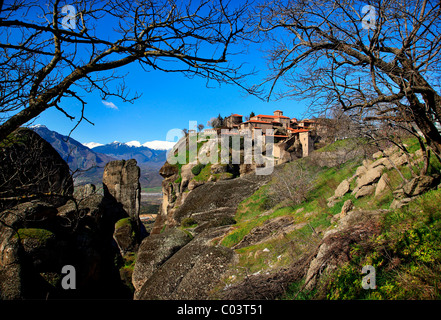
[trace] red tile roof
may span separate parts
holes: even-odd
[[[242,115],[236,114],[231,114],[231,116],[238,117],[242,117]]]
[[[249,120],[243,123],[260,123],[271,124],[271,123],[267,121],[253,120]]]
[[[309,132],[309,130],[307,129],[298,129],[288,128],[288,130],[289,130],[293,133]]]
[[[266,135],[268,136],[279,137],[283,138],[287,138],[289,136],[285,135]]]
[[[262,115],[260,114],[255,117],[264,118],[284,118],[288,119],[290,118],[286,116],[282,116],[266,115]]]

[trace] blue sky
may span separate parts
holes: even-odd
[[[109,97],[105,105],[97,92],[83,93],[82,97],[87,103],[85,115],[95,126],[83,121],[70,136],[83,143],[88,142],[109,143],[113,141],[126,142],[136,140],[142,143],[154,140],[165,140],[168,131],[175,128],[187,128],[190,121],[196,121],[205,125],[209,119],[218,115],[227,116],[233,113],[248,115],[252,111],[256,114],[270,114],[277,109],[284,111],[285,116],[303,118],[306,103],[286,99],[279,101],[266,102],[248,94],[238,86],[230,85],[223,85],[219,87],[216,83],[212,83],[213,88],[207,88],[205,79],[197,78],[189,79],[179,73],[166,73],[158,71],[145,72],[136,62],[119,70],[118,74],[122,75],[127,74],[124,79],[126,85],[133,93],[137,92],[143,95],[132,104],[122,102],[119,98]],[[55,131],[67,135],[76,124],[76,120],[71,121],[55,108],[51,108],[42,113],[32,124],[42,124]],[[247,81],[251,84],[261,82],[266,72],[266,64],[263,53],[259,51],[260,45],[253,45],[246,55],[230,57],[232,62],[248,61],[247,69],[255,68],[259,73]],[[79,118],[80,112],[80,103],[74,100],[62,100],[62,108]],[[117,84],[118,80],[114,81],[113,85]]]

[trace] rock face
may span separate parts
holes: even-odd
[[[73,182],[67,165],[51,145],[30,129],[20,128],[12,134],[0,144],[0,191],[2,198],[10,198],[0,202],[0,210],[12,205],[18,204],[21,201],[29,201],[30,197],[44,199],[47,203],[55,205],[62,205],[73,192]]]
[[[104,197],[113,198],[116,202],[121,204],[123,209],[132,220],[138,224],[139,218],[141,193],[141,189],[139,181],[140,173],[140,169],[137,165],[136,160],[132,159],[127,161],[123,160],[112,161],[105,165],[103,177]]]
[[[191,240],[191,237],[185,232],[179,229],[174,229],[160,234],[152,235],[144,239],[140,246],[137,257],[133,273],[132,280],[135,290],[135,296],[137,296],[139,291],[143,285],[168,259]]]
[[[128,293],[122,286],[113,262],[117,253],[112,245],[112,231],[110,217],[105,214],[106,210],[105,198],[98,195],[91,195],[91,199],[82,199],[78,209],[70,202],[58,208],[37,200],[19,204],[3,212],[7,225],[0,225],[0,293],[2,299],[91,298],[116,298],[128,297]],[[64,290],[61,283],[63,277],[62,268],[66,265],[74,265],[76,276],[76,290]]]
[[[183,247],[163,263],[144,283],[141,288],[135,295],[135,299],[142,300],[148,300],[189,299],[193,300],[206,299],[210,291],[221,277],[228,269],[230,264],[234,262],[235,256],[234,251],[226,247],[209,245],[209,240],[225,233],[225,227],[208,230],[203,233]]]
[[[293,223],[293,218],[288,216],[282,216],[267,221],[261,226],[256,227],[251,230],[238,244],[233,247],[233,249],[238,249],[252,245],[258,244],[264,241],[268,241],[270,239],[276,238],[292,231],[298,229],[302,228],[306,223],[302,223],[296,224]]]
[[[222,276],[236,260],[236,253],[231,249],[216,245],[217,241],[229,232],[239,203],[250,196],[259,188],[270,180],[271,176],[257,175],[252,171],[254,164],[247,167],[223,165],[212,165],[208,168],[203,168],[206,180],[194,179],[196,170],[192,170],[196,164],[187,164],[179,166],[166,163],[160,171],[164,178],[163,185],[163,203],[150,236],[144,239],[138,251],[132,281],[136,289],[134,299],[208,299],[210,290],[216,286]],[[188,230],[194,238],[190,240],[187,234],[177,228],[182,225],[190,226]],[[274,223],[291,227],[293,222],[282,220]],[[268,228],[267,235],[271,233]]]
[[[2,193],[14,200],[2,201],[0,231],[0,299],[42,299],[65,298],[130,298],[133,294],[123,283],[115,262],[120,255],[114,243],[114,231],[115,223],[122,218],[129,218],[125,210],[136,216],[136,205],[132,207],[128,194],[124,195],[121,191],[126,189],[128,182],[135,186],[136,171],[131,163],[119,167],[121,171],[109,170],[109,174],[120,178],[119,186],[107,184],[114,193],[110,196],[108,187],[106,197],[96,193],[96,186],[90,185],[79,188],[73,193],[72,182],[67,165],[51,146],[30,130],[22,129],[8,141],[3,141],[0,147],[2,174]],[[76,290],[66,290],[62,285],[63,269],[67,264],[75,268]],[[117,235],[120,246],[127,240],[122,229]],[[116,202],[115,197],[119,197],[124,204]],[[128,251],[132,245],[126,241]]]

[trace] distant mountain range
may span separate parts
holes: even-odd
[[[136,159],[141,170],[141,177],[140,179],[141,187],[155,187],[161,185],[162,179],[158,171],[164,163],[166,159],[166,148],[171,148],[174,143],[163,141],[157,141],[147,142],[143,144],[137,141],[133,141],[126,143],[117,142],[117,141],[105,145],[94,142],[83,144],[72,138],[60,134],[54,131],[50,130],[44,125],[35,125],[30,127],[34,131],[51,144],[54,148],[67,163],[74,173],[75,184],[80,185],[88,183],[92,183],[97,185],[101,184],[104,167],[106,163],[113,160],[132,159]],[[150,144],[157,149],[146,147]]]

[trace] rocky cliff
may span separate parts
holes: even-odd
[[[198,163],[172,165],[166,162],[159,172],[163,177],[163,203],[151,235],[143,240],[139,249],[133,275],[133,284],[135,288],[135,299],[207,299],[212,289],[217,285],[219,280],[236,260],[237,256],[234,250],[218,245],[216,240],[226,235],[235,223],[234,217],[239,203],[251,195],[271,179],[271,175],[255,175],[256,164],[240,165],[216,164],[202,165]],[[213,149],[209,145],[213,141],[201,140],[198,146],[199,155]]]
[[[67,165],[50,145],[35,133],[27,129],[20,129],[2,143],[0,151],[2,169],[0,179],[0,194],[1,200],[0,221],[0,299],[104,298],[132,298],[131,277],[126,282],[121,271],[129,256],[135,252],[142,238],[139,220],[139,169],[134,161],[110,163],[106,168],[104,180],[106,188],[105,195],[98,194],[94,185],[88,185],[73,190],[72,179]],[[73,288],[63,287],[63,279],[67,276],[65,270],[66,266],[74,268]]]

